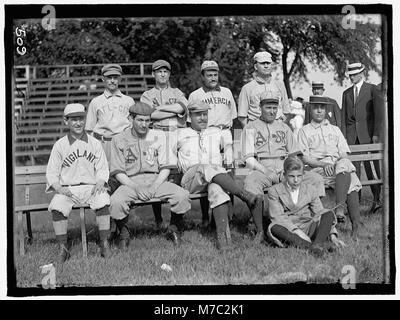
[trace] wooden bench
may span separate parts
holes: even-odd
[[[20,186],[24,187],[24,205],[16,205],[14,209],[14,243],[15,249],[21,255],[25,255],[25,239],[23,221],[23,216],[25,213],[28,235],[28,244],[32,243],[33,239],[31,223],[31,212],[47,211],[49,205],[49,201],[41,203],[32,203],[31,198],[31,187],[40,185],[45,186],[46,182],[46,166],[27,166],[23,167],[15,167],[15,187]],[[87,243],[86,236],[85,213],[86,209],[89,209],[89,205],[85,204],[80,205],[74,205],[72,209],[79,209],[80,215],[80,221],[83,256],[87,258]],[[162,201],[159,199],[152,199],[148,201],[135,201],[133,204],[137,206],[167,203],[167,201]],[[207,193],[202,193],[198,194],[191,194],[189,199],[193,200],[200,199],[198,200],[207,199]]]

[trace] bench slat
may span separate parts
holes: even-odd
[[[15,176],[15,185],[24,185],[45,184],[47,181],[45,175],[21,175],[19,176]]]
[[[349,155],[349,159],[353,162],[363,161],[382,160],[383,158],[383,154],[381,153],[373,153],[369,154],[359,154]]]
[[[46,165],[42,165],[44,166],[29,166],[19,167],[15,167],[15,175],[19,175],[34,174],[45,174],[46,172]]]
[[[353,145],[349,145],[349,147],[352,153],[354,152],[358,152],[377,151],[383,151],[383,145],[382,143],[379,143],[375,144],[369,144]]]

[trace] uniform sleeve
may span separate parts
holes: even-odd
[[[238,117],[243,117],[247,118],[248,116],[248,111],[250,102],[249,97],[246,86],[243,86],[240,93],[239,97],[238,106]]]
[[[96,181],[102,180],[107,182],[109,179],[109,167],[105,153],[103,148],[101,144],[98,140],[94,140],[95,145],[96,155],[98,155],[98,158],[95,164],[96,176]]]
[[[47,166],[46,171],[46,179],[47,181],[46,192],[52,189],[53,184],[59,182],[60,182],[61,173],[62,165],[62,155],[60,146],[59,142],[56,142],[52,149]]]
[[[351,153],[351,151],[349,147],[347,142],[342,133],[338,127],[334,127],[335,131],[335,132],[338,136],[338,145],[337,145],[339,153]]]
[[[310,156],[308,141],[306,133],[306,131],[303,126],[303,128],[300,129],[298,135],[298,141],[299,147],[303,154],[303,155],[308,156]]]
[[[300,148],[294,135],[291,129],[286,125],[285,126],[287,127],[286,132],[286,147],[288,154],[298,153],[301,152],[301,148]]]
[[[284,208],[279,198],[278,192],[275,187],[271,187],[268,191],[268,201],[269,213],[271,220],[272,223],[277,224],[283,226],[291,232],[296,229],[298,229],[296,225],[292,223],[290,219],[286,213],[285,214]]]
[[[289,101],[287,93],[286,88],[283,82],[279,82],[280,92],[281,90],[282,96],[282,110],[284,114],[290,113],[291,108],[290,107]]]
[[[97,122],[97,115],[95,99],[93,99],[89,104],[87,113],[86,120],[85,130],[89,131],[93,131],[94,128]]]
[[[177,103],[179,103],[182,107],[184,110],[185,111],[181,114],[176,115],[181,118],[187,117],[188,113],[188,107],[187,109],[188,104],[188,100],[185,98],[184,94],[181,90],[177,89]]]
[[[175,147],[173,146],[167,146],[165,133],[163,131],[159,131],[157,136],[158,142],[157,146],[158,152],[158,156],[159,170],[166,169],[173,169],[177,167],[177,157],[174,151]],[[174,139],[172,139],[174,144],[176,143],[177,137]],[[172,134],[176,134],[177,130],[174,131],[169,133]]]
[[[153,102],[150,96],[149,91],[145,91],[141,96],[140,98],[140,102],[142,102],[147,104],[153,107],[157,107],[153,105]]]
[[[237,109],[235,100],[231,91],[229,89],[229,93],[230,99],[229,97],[231,104],[231,118],[232,120],[237,118]]]
[[[232,165],[233,161],[233,144],[232,135],[230,131],[231,130],[221,130],[221,137],[220,146],[224,153],[224,163],[229,166]]]
[[[124,154],[124,147],[122,141],[123,140],[119,138],[119,135],[115,136],[117,137],[112,138],[111,142],[110,163],[110,176],[114,176],[119,173],[126,173],[125,161]]]
[[[255,138],[256,132],[255,128],[250,127],[246,125],[242,132],[241,137],[241,148],[242,158],[244,162],[247,158],[252,157],[256,157],[257,155],[255,148]]]

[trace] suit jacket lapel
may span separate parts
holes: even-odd
[[[279,196],[281,200],[284,204],[289,210],[292,210],[295,205],[294,204],[292,200],[291,196],[284,183],[283,183],[280,185]]]
[[[363,95],[365,95],[367,88],[366,90],[365,80],[362,85],[358,94],[358,96],[355,104],[358,105],[356,104],[360,101],[360,97]]]

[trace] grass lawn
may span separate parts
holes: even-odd
[[[361,202],[362,218],[369,230],[374,233],[374,239],[355,242],[350,238],[350,222],[338,226],[341,238],[348,246],[339,252],[332,253],[317,259],[304,250],[292,248],[278,248],[265,244],[254,246],[251,241],[251,237],[245,226],[250,215],[240,199],[235,199],[235,218],[232,225],[233,248],[221,254],[215,247],[214,233],[202,234],[194,225],[202,220],[198,202],[193,202],[193,212],[185,219],[193,226],[184,233],[182,246],[176,247],[162,235],[153,232],[154,220],[150,205],[131,212],[129,225],[132,232],[131,242],[127,252],[120,252],[116,247],[112,247],[112,256],[106,260],[100,257],[95,241],[97,232],[93,213],[87,215],[88,244],[88,258],[86,262],[82,257],[78,212],[71,214],[69,233],[73,243],[71,259],[60,266],[55,263],[57,286],[109,286],[196,285],[261,284],[281,284],[303,280],[309,283],[337,283],[343,277],[342,268],[347,265],[355,266],[357,283],[383,283],[384,279],[383,273],[382,214],[378,213],[373,215],[365,214],[370,204],[365,200]],[[42,273],[39,267],[56,261],[58,252],[51,222],[51,216],[49,212],[32,215],[34,238],[33,244],[27,247],[26,256],[16,256],[17,287],[36,287],[41,285]],[[169,221],[168,206],[163,205],[164,220]],[[173,271],[165,271],[160,268],[165,263],[171,267]]]

